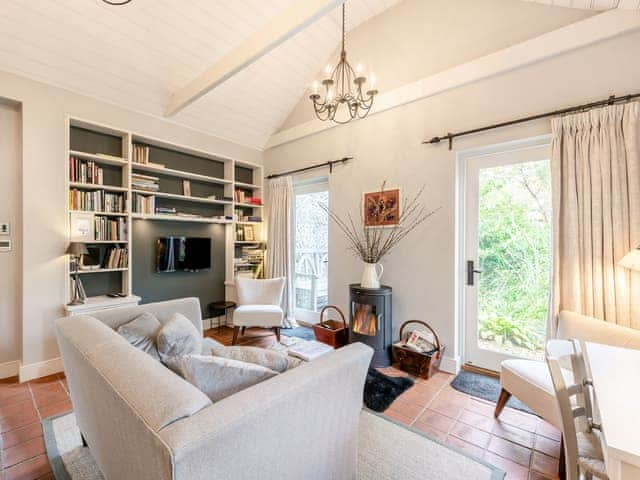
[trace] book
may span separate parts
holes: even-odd
[[[334,350],[332,346],[316,341],[306,341],[304,342],[297,343],[289,348],[288,353],[291,355],[306,361],[311,361]]]

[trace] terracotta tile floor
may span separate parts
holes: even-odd
[[[397,399],[385,413],[392,418],[487,461],[506,471],[508,480],[540,480],[557,479],[560,434],[555,428],[534,416],[507,408],[498,420],[492,419],[494,404],[460,393],[450,387],[451,375],[439,373],[427,381],[418,379],[413,387]],[[72,410],[64,375],[59,374],[23,384],[17,383],[17,379],[0,380],[0,480],[28,480],[53,478],[45,452],[40,420],[49,416]],[[269,346],[274,339],[273,335],[265,331],[251,330],[238,342],[244,345]],[[204,334],[230,345],[232,334],[231,328],[223,327],[209,330]],[[390,367],[383,372],[392,375],[403,375],[398,371]]]

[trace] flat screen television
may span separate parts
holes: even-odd
[[[165,273],[181,271],[191,272],[209,269],[211,268],[211,238],[201,237],[164,237],[157,239],[156,246],[156,271],[159,273]]]

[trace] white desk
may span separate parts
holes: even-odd
[[[611,480],[640,480],[640,350],[626,349],[587,342],[585,346],[586,355],[590,370],[604,438],[604,452],[608,475]]]

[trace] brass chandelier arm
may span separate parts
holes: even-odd
[[[330,72],[330,76],[321,82],[324,87],[324,99],[317,91],[317,81],[315,85],[314,93],[309,97],[312,101],[316,117],[322,121],[330,120],[340,124],[348,123],[353,119],[366,117],[372,106],[374,96],[379,92],[372,88],[363,93],[363,87],[367,79],[356,72],[347,60],[346,47],[346,15],[345,2],[342,6],[342,42],[340,56],[340,60]],[[335,116],[340,112],[346,111],[346,115]]]

